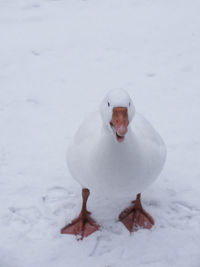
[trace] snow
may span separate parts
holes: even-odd
[[[200,183],[200,146],[199,103],[200,99],[199,80],[200,56],[199,15],[200,1],[162,0],[104,0],[100,1],[62,0],[0,0],[0,51],[1,55],[0,68],[0,188],[0,266],[5,267],[65,266],[110,267],[136,267],[200,266],[200,210],[199,205]],[[95,219],[102,225],[102,229],[84,240],[77,242],[73,236],[59,234],[60,229],[79,213],[81,202],[80,186],[72,179],[66,166],[65,155],[68,144],[82,120],[90,111],[95,110],[102,98],[110,88],[124,88],[133,96],[136,109],[144,115],[154,125],[165,141],[168,151],[168,158],[163,172],[158,180],[142,195],[144,207],[155,219],[155,226],[151,231],[141,230],[131,236],[121,223],[109,217],[110,210],[94,209],[99,205],[92,194],[88,206]]]

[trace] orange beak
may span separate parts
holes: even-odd
[[[127,134],[128,128],[128,123],[129,123],[128,119],[128,115],[127,108],[125,107],[116,107],[114,108],[113,109],[112,119],[110,123],[110,124],[116,135],[116,138],[118,142],[122,142],[124,139],[126,132]]]

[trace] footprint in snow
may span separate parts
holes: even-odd
[[[200,221],[200,209],[188,204],[187,202],[181,201],[172,201],[166,209],[165,212],[161,218],[160,216],[160,226],[165,228],[170,226],[174,228],[185,229],[189,227],[191,227],[191,228],[196,225],[199,225]]]
[[[78,206],[77,199],[76,195],[71,191],[68,189],[61,187],[53,187],[48,190],[46,196],[45,196],[42,198],[46,213],[47,213],[47,216],[53,216],[51,215],[57,216],[61,216],[65,214],[72,213],[76,206]]]
[[[177,215],[178,218],[182,220],[183,219],[185,219],[185,221],[192,220],[190,219],[195,219],[199,221],[200,223],[200,209],[187,203],[188,202],[180,201],[174,201],[173,204],[172,209],[176,211]]]
[[[20,232],[24,232],[29,231],[32,226],[36,224],[40,219],[41,218],[41,214],[39,210],[35,207],[24,208],[20,208],[10,207],[9,210],[9,212],[6,217],[3,218],[5,224],[12,230]]]

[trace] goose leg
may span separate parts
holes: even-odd
[[[119,219],[125,226],[130,232],[134,232],[138,230],[140,228],[146,229],[150,229],[154,224],[154,220],[153,219],[143,208],[141,202],[141,194],[138,194],[136,200],[132,202],[133,204],[132,206],[126,209],[122,212],[120,213],[119,218]]]
[[[82,208],[80,213],[78,217],[75,219],[69,224],[60,230],[62,234],[68,234],[79,235],[82,237],[79,239],[82,239],[87,236],[98,230],[100,226],[97,224],[96,223],[90,216],[91,212],[87,211],[86,204],[90,193],[89,189],[85,188],[83,188],[82,191]]]

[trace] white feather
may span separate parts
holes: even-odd
[[[70,171],[73,177],[84,187],[89,188],[92,192],[112,198],[125,198],[130,197],[130,199],[134,198],[134,194],[143,192],[150,184],[154,182],[162,170],[166,156],[166,150],[164,142],[148,121],[144,117],[137,113],[135,113],[135,109],[132,101],[127,93],[123,90],[114,90],[109,93],[102,103],[100,108],[100,112],[92,113],[82,124],[76,134],[69,148],[68,153],[67,160]],[[125,137],[125,139],[122,143],[118,143],[110,127],[110,122],[112,115],[112,108],[117,106],[127,107],[128,111],[128,117],[129,121],[128,132]]]

